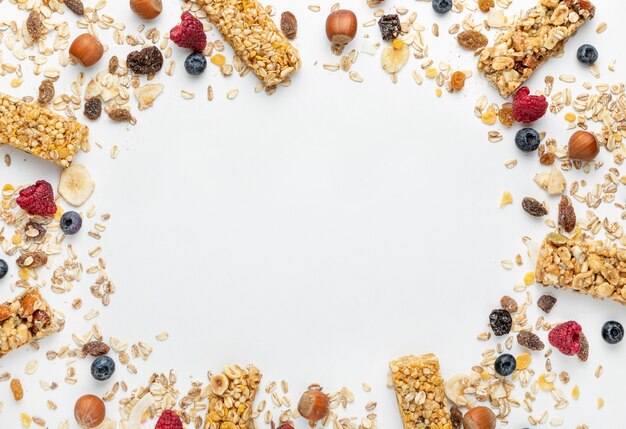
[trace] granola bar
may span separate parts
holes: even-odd
[[[481,52],[478,62],[478,70],[484,74],[488,81],[495,85],[503,97],[507,98],[512,94],[544,63],[551,57],[562,54],[566,41],[587,21],[594,17],[595,8],[588,0],[541,0],[539,4],[514,23],[509,30],[502,33],[498,36],[493,46],[487,47]]]
[[[626,249],[612,245],[608,246],[600,241],[589,241],[582,237],[570,238],[557,233],[549,233],[543,242],[536,267],[536,281],[546,286],[568,289],[600,299],[608,298],[626,305]]]
[[[235,52],[266,86],[270,87],[278,84],[300,68],[301,62],[298,51],[288,40],[275,24],[262,5],[257,0],[196,0],[204,9],[208,18],[217,28],[225,39],[233,48]]]
[[[262,376],[259,369],[251,365],[245,369],[237,365],[227,365],[222,373],[216,376],[226,377],[227,382],[221,384],[223,392],[212,389],[209,395],[209,406],[205,420],[204,429],[250,429],[254,424],[252,417],[254,400],[260,384]]]
[[[59,115],[54,112],[35,103],[29,103],[6,94],[0,93],[0,144],[7,144],[44,159],[55,163],[63,167],[68,167],[72,162],[76,154],[86,143],[88,135],[88,128],[78,122],[73,118],[69,118]]]
[[[0,357],[20,347],[42,338],[59,330],[59,326],[56,321],[48,304],[40,295],[39,289],[35,288],[29,288],[22,295],[11,301],[0,304]]]
[[[439,371],[439,363],[437,357],[433,354],[428,354],[421,356],[404,356],[390,362],[391,375],[398,402],[404,429],[452,429],[452,425],[444,391],[444,383]]]

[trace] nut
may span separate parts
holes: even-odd
[[[77,422],[81,427],[89,429],[96,427],[102,423],[106,415],[106,409],[103,400],[94,395],[87,394],[80,397],[75,404],[74,412],[74,416]]]
[[[307,391],[303,393],[298,404],[298,410],[301,416],[312,422],[315,422],[323,419],[328,415],[329,411],[330,401],[328,395],[322,392],[320,387],[314,386],[316,387],[311,386]]]
[[[162,11],[162,0],[130,0],[130,7],[132,11],[140,17],[147,20],[151,20],[159,16]]]
[[[97,63],[102,58],[104,51],[102,44],[92,35],[88,33],[86,33],[77,37],[70,46],[70,55],[80,64],[85,67],[89,67]]]
[[[599,154],[599,147],[595,135],[589,132],[580,130],[574,133],[569,140],[568,149],[569,158],[573,160],[587,161],[591,161]]]
[[[326,35],[333,45],[332,48],[333,53],[340,54],[345,46],[353,40],[357,31],[357,20],[356,16],[352,11],[340,9],[331,13],[327,18],[326,23]]]
[[[471,409],[465,415],[463,419],[463,425],[464,429],[495,429],[496,425],[496,419],[495,415],[491,409],[483,406],[479,406]]]
[[[228,388],[229,384],[229,379],[222,373],[213,375],[211,379],[211,387],[215,395],[220,396],[224,394]]]

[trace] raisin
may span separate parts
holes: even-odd
[[[50,321],[50,316],[45,312],[41,310],[35,310],[32,317],[33,321],[33,326],[31,326],[30,330],[33,335],[35,335],[42,329],[49,325]]]
[[[17,258],[16,263],[20,268],[38,268],[46,264],[48,260],[48,258],[46,254],[40,251],[35,251],[22,254],[21,256]]]
[[[158,47],[154,46],[144,48],[138,51],[134,51],[128,54],[127,59],[127,67],[136,74],[150,74],[158,72],[162,68],[164,59],[162,54]]]
[[[498,113],[498,117],[501,123],[505,126],[510,127],[516,122],[515,118],[513,114],[513,107],[512,103],[505,103],[500,108]]]
[[[509,312],[503,309],[494,309],[490,314],[489,319],[491,327],[493,331],[496,336],[500,336],[508,334],[510,332],[512,324],[512,320],[511,316]]]
[[[539,160],[542,165],[552,165],[556,159],[556,155],[552,152],[547,152],[540,156],[540,160]]]
[[[495,1],[493,0],[478,0],[478,4],[479,8],[482,12],[489,12],[491,8],[495,7]]]
[[[36,242],[41,242],[45,237],[47,231],[45,227],[38,223],[30,221],[26,224],[24,229],[24,233],[27,239]]]
[[[579,359],[583,362],[587,362],[589,355],[589,343],[584,333],[580,332],[579,335],[579,340],[580,350],[577,355],[578,359]]]
[[[49,104],[53,99],[55,95],[55,91],[53,83],[51,79],[44,79],[40,85],[38,91],[38,102],[43,106]]]
[[[462,427],[463,419],[463,414],[462,412],[456,404],[452,404],[450,408],[450,412],[451,422],[452,428],[456,429],[460,429]]]
[[[108,67],[109,73],[110,73],[112,74],[116,72],[119,65],[119,61],[118,57],[114,55],[111,58],[109,61]]]
[[[544,349],[545,345],[535,333],[526,331],[520,331],[517,336],[517,341],[519,345],[533,351],[539,351]]]
[[[383,15],[378,22],[381,33],[383,40],[392,40],[396,38],[400,35],[401,31],[401,26],[399,16],[396,14],[390,14],[386,15]]]
[[[23,397],[24,393],[22,385],[19,379],[12,379],[10,382],[10,388],[13,395],[15,401],[20,401]]]
[[[26,28],[29,34],[33,40],[38,41],[42,37],[44,28],[41,19],[39,12],[35,11],[36,10],[31,10],[26,22]]]
[[[110,119],[117,122],[128,122],[133,118],[129,110],[124,108],[114,108],[108,111],[107,112],[107,113]]]
[[[571,200],[567,196],[563,195],[559,203],[558,212],[558,224],[567,232],[571,232],[575,228],[576,224],[576,216]]]
[[[550,312],[556,303],[557,299],[549,295],[543,295],[538,299],[537,303],[538,307],[546,313],[550,313]]]
[[[516,301],[511,297],[506,295],[501,298],[500,303],[502,308],[510,313],[514,313],[518,311],[518,305]]]
[[[488,38],[480,32],[472,30],[468,30],[460,33],[457,37],[457,41],[460,46],[465,49],[470,50],[475,50],[483,47],[488,44]]]
[[[547,215],[547,210],[544,205],[535,199],[530,197],[525,197],[522,201],[522,207],[526,212],[532,216],[537,217],[541,217]]]
[[[91,120],[97,120],[101,116],[102,110],[102,101],[98,98],[91,98],[86,100],[84,108],[84,116]]]
[[[290,11],[286,11],[281,14],[281,19],[280,24],[281,30],[285,36],[287,38],[291,40],[295,39],[297,35],[298,26],[297,25],[297,20],[294,14]]]
[[[453,73],[452,74],[450,80],[450,86],[452,90],[459,91],[463,88],[465,84],[466,76],[462,71],[457,71]]]
[[[111,348],[107,344],[101,341],[91,341],[83,346],[83,352],[88,355],[95,357],[101,356],[107,354]]]
[[[64,3],[68,9],[78,16],[83,16],[84,14],[84,6],[81,0],[65,0]]]

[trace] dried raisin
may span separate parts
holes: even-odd
[[[576,216],[571,200],[567,196],[563,195],[559,203],[558,212],[558,224],[567,232],[571,232],[575,228],[576,224]]]
[[[381,33],[383,40],[392,40],[396,38],[400,35],[401,31],[401,26],[399,16],[396,14],[390,14],[386,15],[383,15],[378,22]]]
[[[482,12],[489,12],[491,8],[495,7],[495,1],[493,0],[478,0],[478,4],[479,8]]]
[[[31,10],[27,19],[26,24],[26,28],[29,34],[33,40],[38,41],[42,37],[44,28],[41,19],[39,12],[35,10]]]
[[[505,126],[510,127],[516,122],[515,118],[513,114],[513,107],[512,103],[505,103],[500,108],[498,113],[498,117],[501,123]]]
[[[517,336],[517,341],[519,345],[533,351],[539,351],[545,349],[545,344],[541,340],[535,333],[526,331],[520,331]]]
[[[538,307],[546,313],[550,313],[550,312],[558,300],[552,296],[548,295],[543,295],[538,299],[537,303]]]
[[[133,117],[128,109],[122,108],[114,108],[112,109],[107,111],[107,113],[110,119],[117,122],[130,122]]]
[[[127,67],[136,74],[150,74],[158,72],[162,68],[164,59],[162,54],[158,47],[154,46],[149,46],[151,47],[144,48],[138,51],[134,51],[128,54],[127,59]]]
[[[450,86],[452,90],[459,91],[463,88],[465,84],[466,76],[462,71],[457,71],[453,73],[452,74],[450,80]]]
[[[506,295],[501,298],[500,303],[502,308],[510,313],[514,313],[518,311],[518,305],[516,301],[511,297]]]
[[[494,309],[490,314],[489,319],[491,327],[493,331],[496,336],[500,336],[508,334],[510,332],[512,325],[512,320],[511,316],[509,312],[503,309]]]
[[[117,56],[113,55],[109,61],[108,67],[109,73],[113,74],[114,73],[116,72],[119,64],[119,60]]]
[[[488,38],[480,32],[472,30],[468,30],[460,33],[457,37],[457,41],[462,48],[470,50],[475,50],[483,47],[488,44]]]
[[[584,333],[580,332],[579,335],[579,340],[580,350],[577,355],[578,359],[579,359],[583,362],[587,362],[589,355],[589,343]]]
[[[20,401],[23,397],[24,393],[22,385],[20,380],[18,379],[12,379],[10,382],[10,388],[13,395],[15,401]]]
[[[297,20],[294,14],[290,11],[286,11],[281,14],[281,19],[280,24],[281,30],[285,36],[287,38],[291,40],[295,39],[297,35],[298,26],[297,25]]]
[[[535,199],[530,197],[525,197],[522,201],[522,207],[526,212],[532,216],[536,217],[540,217],[544,216],[548,214],[548,212],[544,205]]]
[[[84,14],[84,6],[81,0],[64,0],[64,3],[67,8],[75,14],[79,16],[83,16]]]
[[[16,263],[20,268],[31,268],[33,269],[38,268],[46,264],[48,260],[48,258],[46,254],[40,251],[35,251],[22,254],[21,256],[17,258]]]
[[[86,100],[84,108],[84,116],[91,120],[96,120],[101,116],[102,110],[102,101],[98,98],[91,98]]]
[[[51,79],[44,79],[40,85],[38,91],[38,102],[43,106],[49,104],[53,99],[55,95],[55,91],[53,83]]]
[[[450,410],[451,424],[453,429],[458,429],[462,428],[463,418],[463,414],[462,412],[456,404],[452,404],[451,408],[450,406]]]
[[[83,346],[83,352],[88,355],[95,357],[101,356],[107,354],[111,348],[107,344],[101,341],[91,341]]]

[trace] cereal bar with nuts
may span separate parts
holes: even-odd
[[[566,42],[583,24],[594,16],[595,8],[588,0],[541,0],[540,3],[515,22],[509,29],[498,36],[493,45],[482,50],[478,62],[478,70],[484,74],[488,81],[495,85],[503,97],[507,98],[511,95],[544,63],[551,57],[562,54]]]
[[[254,411],[253,403],[261,381],[262,376],[259,369],[251,364],[245,369],[237,365],[227,365],[222,372],[211,377],[211,390],[209,394],[209,406],[205,420],[204,429],[248,429],[254,426],[252,415]]]
[[[30,103],[5,94],[0,93],[0,144],[7,144],[41,158],[55,163],[63,167],[68,167],[72,162],[76,154],[87,142],[89,128],[77,122],[75,118],[67,118],[56,113],[35,103]]]
[[[568,289],[600,299],[608,298],[626,305],[626,249],[611,245],[607,246],[601,241],[590,241],[582,237],[569,238],[561,234],[555,233],[549,233],[542,244],[536,267],[536,281],[545,286]]]
[[[271,87],[277,85],[300,68],[301,62],[298,51],[278,28],[263,6],[257,0],[196,0],[199,5],[203,6],[208,18],[217,28],[225,39],[233,48],[235,52],[266,86]]]
[[[452,429],[452,425],[444,391],[444,383],[439,370],[439,361],[433,353],[420,356],[404,356],[390,362],[391,375],[403,423],[404,429]]]
[[[20,347],[42,338],[59,330],[59,326],[48,304],[40,294],[39,289],[35,288],[30,288],[14,300],[0,304],[0,357]]]

